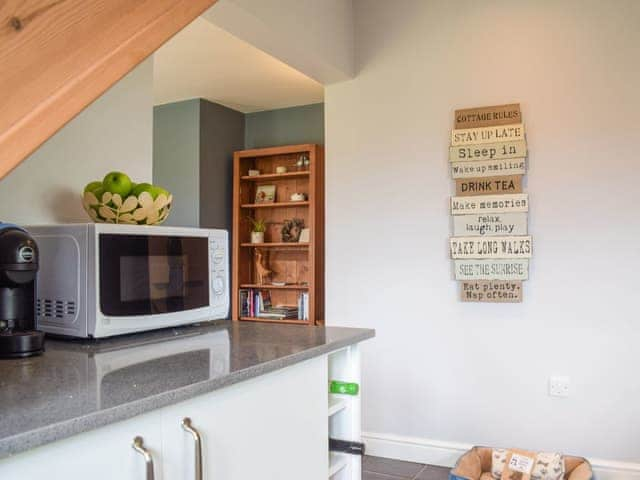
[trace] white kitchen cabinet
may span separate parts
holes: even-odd
[[[162,466],[164,479],[195,480],[195,445],[193,436],[182,428],[181,423],[185,417],[190,417],[193,427],[202,435],[203,480],[247,480],[257,478],[264,480],[326,480],[328,468],[327,382],[327,357],[319,357],[272,373],[165,408],[162,413],[163,447],[164,455]]]
[[[155,480],[163,480],[160,467],[162,444],[161,411],[149,413],[43,446],[0,461],[0,479],[9,480],[146,480],[145,459],[131,447],[135,436],[141,436],[145,446],[149,451],[155,463]]]
[[[197,480],[194,437],[182,428],[182,420],[188,417],[202,438],[202,480],[326,480],[355,480],[360,478],[360,457],[328,451],[328,437],[360,442],[360,395],[329,395],[327,389],[329,379],[360,383],[360,357],[357,344],[271,372],[141,415],[61,440],[0,460],[0,480],[147,480],[144,457],[132,448],[133,437],[141,436],[154,461],[154,480]]]

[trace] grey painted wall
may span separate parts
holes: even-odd
[[[200,105],[200,177],[199,181],[200,201],[200,226],[208,228],[222,228],[231,231],[233,176],[233,152],[244,148],[245,121],[245,114],[205,100],[201,100]]]
[[[170,191],[174,197],[171,214],[164,224],[178,226],[198,226],[231,230],[232,191],[232,163],[234,151],[243,149],[244,139],[244,114],[203,99],[194,99],[154,107],[154,182]]]
[[[162,105],[154,107],[153,144],[153,183],[166,188],[173,196],[172,210],[164,225],[199,227],[199,182],[200,160],[200,99],[185,101]]]
[[[316,104],[245,114],[245,148],[256,148],[294,144],[309,143],[324,144],[324,103]]]

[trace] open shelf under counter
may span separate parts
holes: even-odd
[[[270,208],[286,208],[309,207],[309,201],[289,201],[287,202],[283,202],[261,203],[254,203],[242,204],[240,208],[247,209]]]
[[[298,284],[290,285],[282,285],[260,284],[241,284],[239,288],[246,289],[255,289],[259,290],[262,289],[266,290],[271,289],[294,290],[308,290],[309,286],[307,285],[296,285]]]
[[[348,398],[343,396],[334,394],[329,394],[329,401],[328,416],[330,417],[341,411],[347,407],[348,403]]]
[[[257,182],[261,181],[282,180],[288,179],[303,178],[310,176],[310,172],[307,170],[303,171],[298,171],[282,173],[267,174],[263,174],[255,176],[249,176],[247,175],[241,176],[241,180],[246,181],[253,181]]]
[[[335,475],[346,467],[349,461],[347,454],[338,452],[330,452],[329,457],[329,479]]]

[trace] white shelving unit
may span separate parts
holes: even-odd
[[[329,356],[329,381],[335,380],[360,384],[360,392],[356,396],[348,395],[329,394],[328,409],[329,434],[331,438],[361,442],[361,378],[359,345],[356,344],[333,352]],[[330,452],[328,477],[332,480],[361,480],[361,456],[335,452]]]

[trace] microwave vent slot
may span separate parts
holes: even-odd
[[[36,306],[37,316],[45,318],[56,318],[61,319],[67,316],[75,316],[76,310],[76,301],[66,301],[58,299],[55,300],[51,299],[46,299],[38,298]]]

